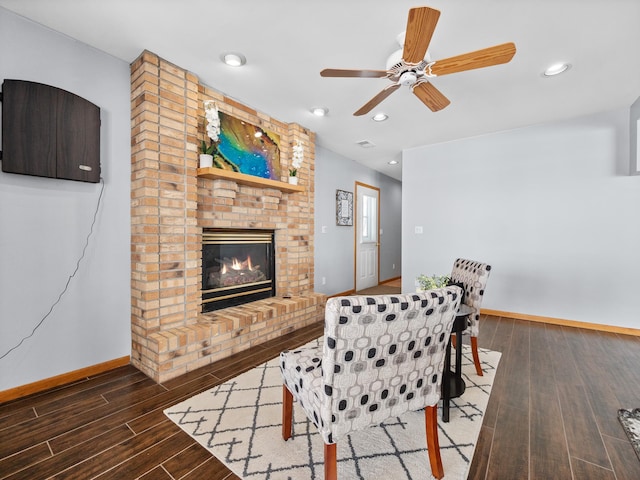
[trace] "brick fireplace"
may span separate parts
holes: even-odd
[[[314,134],[296,124],[285,124],[247,107],[200,83],[195,75],[146,51],[131,65],[132,139],[131,216],[132,364],[159,383],[322,319],[326,297],[314,292]],[[204,136],[203,100],[214,100],[221,111],[280,135],[282,182],[286,182],[286,173],[292,157],[292,147],[298,140],[304,147],[304,162],[298,173],[301,191],[288,191],[285,183],[277,182],[263,186],[253,182],[198,174],[198,143]],[[202,314],[202,233],[209,229],[269,230],[274,232],[276,281],[274,297]]]

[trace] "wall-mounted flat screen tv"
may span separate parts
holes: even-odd
[[[63,89],[30,81],[4,79],[2,86],[2,171],[5,172],[97,183],[100,178],[100,108],[91,102]]]

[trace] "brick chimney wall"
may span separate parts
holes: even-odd
[[[131,238],[132,364],[159,383],[322,319],[326,296],[313,292],[314,264],[314,134],[295,124],[285,124],[247,107],[200,83],[195,75],[160,58],[146,50],[131,66],[132,155],[131,160]],[[305,188],[304,192],[288,193],[277,188],[261,188],[227,180],[197,177],[198,145],[204,137],[204,100],[214,100],[221,111],[280,135],[282,181],[286,182],[294,142],[299,141],[304,145],[304,162],[299,171],[299,184]],[[205,314],[201,313],[202,228],[241,228],[274,230],[276,247],[276,297]]]

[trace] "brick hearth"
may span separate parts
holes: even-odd
[[[131,181],[132,253],[132,364],[159,383],[322,319],[326,297],[313,291],[314,266],[313,251],[314,227],[314,134],[295,124],[285,124],[247,107],[200,83],[195,75],[146,51],[131,65],[132,105],[132,177]],[[294,143],[299,140],[304,146],[304,164],[299,170],[299,184],[305,188],[304,192],[291,193],[275,188],[262,188],[224,179],[197,177],[198,143],[204,136],[203,100],[215,100],[220,110],[280,135],[282,181],[285,181]],[[201,314],[201,244],[203,228],[241,228],[274,230],[276,246],[276,297],[205,314]]]

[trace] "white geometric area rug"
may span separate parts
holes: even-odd
[[[286,442],[281,437],[282,380],[279,368],[279,359],[275,358],[218,386],[165,410],[167,416],[241,478],[267,480],[320,480],[324,478],[323,461],[323,442],[315,427],[294,401],[293,437]],[[426,444],[424,412],[407,412],[400,417],[390,419],[382,424],[350,435],[337,443],[338,475],[339,480],[417,479],[431,479],[431,475]],[[484,375],[476,376],[469,347],[463,345],[463,374],[466,384],[466,391],[462,397],[450,401],[450,423],[442,422],[441,402],[438,413],[439,439],[445,479],[466,479],[501,353],[479,348]],[[309,343],[316,346],[322,338]]]

